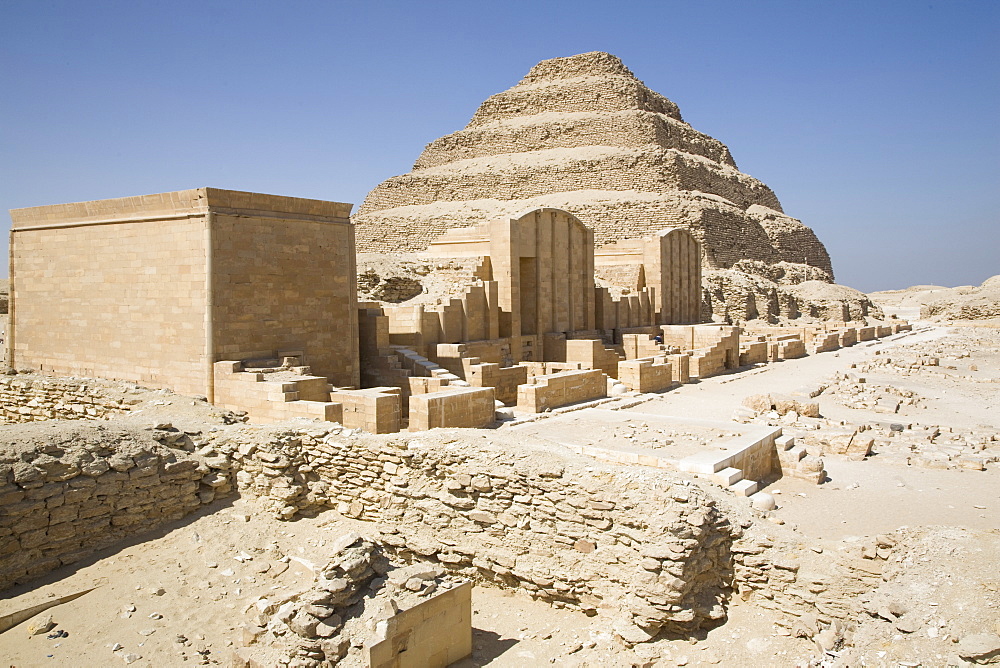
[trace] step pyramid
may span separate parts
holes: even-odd
[[[486,99],[464,129],[431,142],[424,150],[409,173],[387,179],[370,192],[354,218],[358,251],[382,253],[419,252],[447,229],[472,226],[503,216],[514,216],[537,207],[554,207],[569,211],[594,230],[596,245],[649,235],[667,227],[686,226],[702,241],[705,270],[741,268],[747,264],[781,265],[781,273],[832,282],[833,276],[829,255],[812,230],[783,212],[779,200],[766,184],[740,171],[725,144],[692,128],[683,119],[676,104],[648,88],[615,56],[601,51],[541,61],[516,86]]]

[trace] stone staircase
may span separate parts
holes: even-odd
[[[392,346],[393,353],[398,361],[400,368],[412,377],[428,377],[448,381],[442,384],[456,386],[468,386],[469,384],[450,371],[410,349],[402,346]]]

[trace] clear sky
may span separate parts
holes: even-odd
[[[647,85],[676,102],[690,125],[728,144],[741,170],[769,184],[789,213],[813,228],[830,251],[838,281],[868,291],[931,283],[949,285],[977,283],[1000,271],[1000,1],[777,0],[621,1],[302,1],[2,0],[0,9],[0,210],[208,186],[359,203],[384,178],[408,171],[425,144],[464,126],[482,100],[513,85],[539,60],[597,50],[615,53]]]

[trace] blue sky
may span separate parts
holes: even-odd
[[[741,169],[770,185],[788,212],[812,227],[831,252],[838,281],[868,291],[925,283],[952,285],[978,283],[1000,270],[1000,1],[854,1],[546,2],[201,2],[3,0],[0,14],[0,210],[208,186],[359,203],[368,191],[388,176],[407,172],[426,143],[463,127],[483,99],[513,85],[539,60],[601,49],[618,55],[647,85],[676,102],[690,125],[727,143]]]

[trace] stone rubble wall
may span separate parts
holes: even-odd
[[[804,547],[794,533],[782,539],[766,536],[729,497],[715,499],[670,473],[618,467],[565,457],[521,443],[515,451],[501,445],[463,442],[462,432],[433,443],[424,436],[378,436],[354,433],[332,424],[300,428],[236,425],[201,432],[141,428],[121,422],[22,426],[0,443],[0,589],[29,580],[106,547],[181,518],[238,487],[240,493],[257,499],[262,509],[284,519],[332,508],[347,516],[371,522],[378,541],[399,561],[431,564],[463,577],[527,591],[552,605],[611,615],[610,628],[628,642],[644,642],[659,633],[688,634],[723,618],[730,590],[800,621],[816,614],[821,621],[848,618],[857,611],[856,598],[879,581],[879,563]]]
[[[140,400],[126,391],[101,386],[98,381],[48,377],[31,374],[0,375],[0,424],[22,423],[55,419],[77,420],[82,419],[101,419],[129,412]]]
[[[792,542],[748,532],[732,546],[737,586],[740,597],[756,604],[786,614],[789,621],[814,616],[824,623],[852,618],[858,611],[857,598],[881,583],[881,568],[879,564],[863,561],[847,555],[834,555],[806,550]]]
[[[22,425],[15,431],[0,431],[0,589],[25,582],[61,566],[74,563],[97,550],[185,516],[231,490],[228,478],[215,470],[223,461],[199,457],[158,443],[154,438],[175,439],[186,437],[182,432],[150,432],[113,423],[75,423],[68,425]]]
[[[338,434],[318,428],[283,432],[276,438],[255,438],[243,427],[218,449],[230,451],[240,491],[260,499],[265,508],[284,518],[334,507],[347,516],[383,524],[380,541],[403,559],[431,561],[474,578],[525,590],[558,606],[594,611],[599,607],[619,610],[615,630],[632,643],[647,640],[660,631],[688,632],[724,616],[723,604],[731,570],[728,548],[731,528],[701,491],[665,473],[649,474],[649,480],[631,480],[648,474],[597,467],[590,461],[576,463],[542,451],[512,451],[481,442],[474,447],[426,445],[417,437],[405,439]]]

